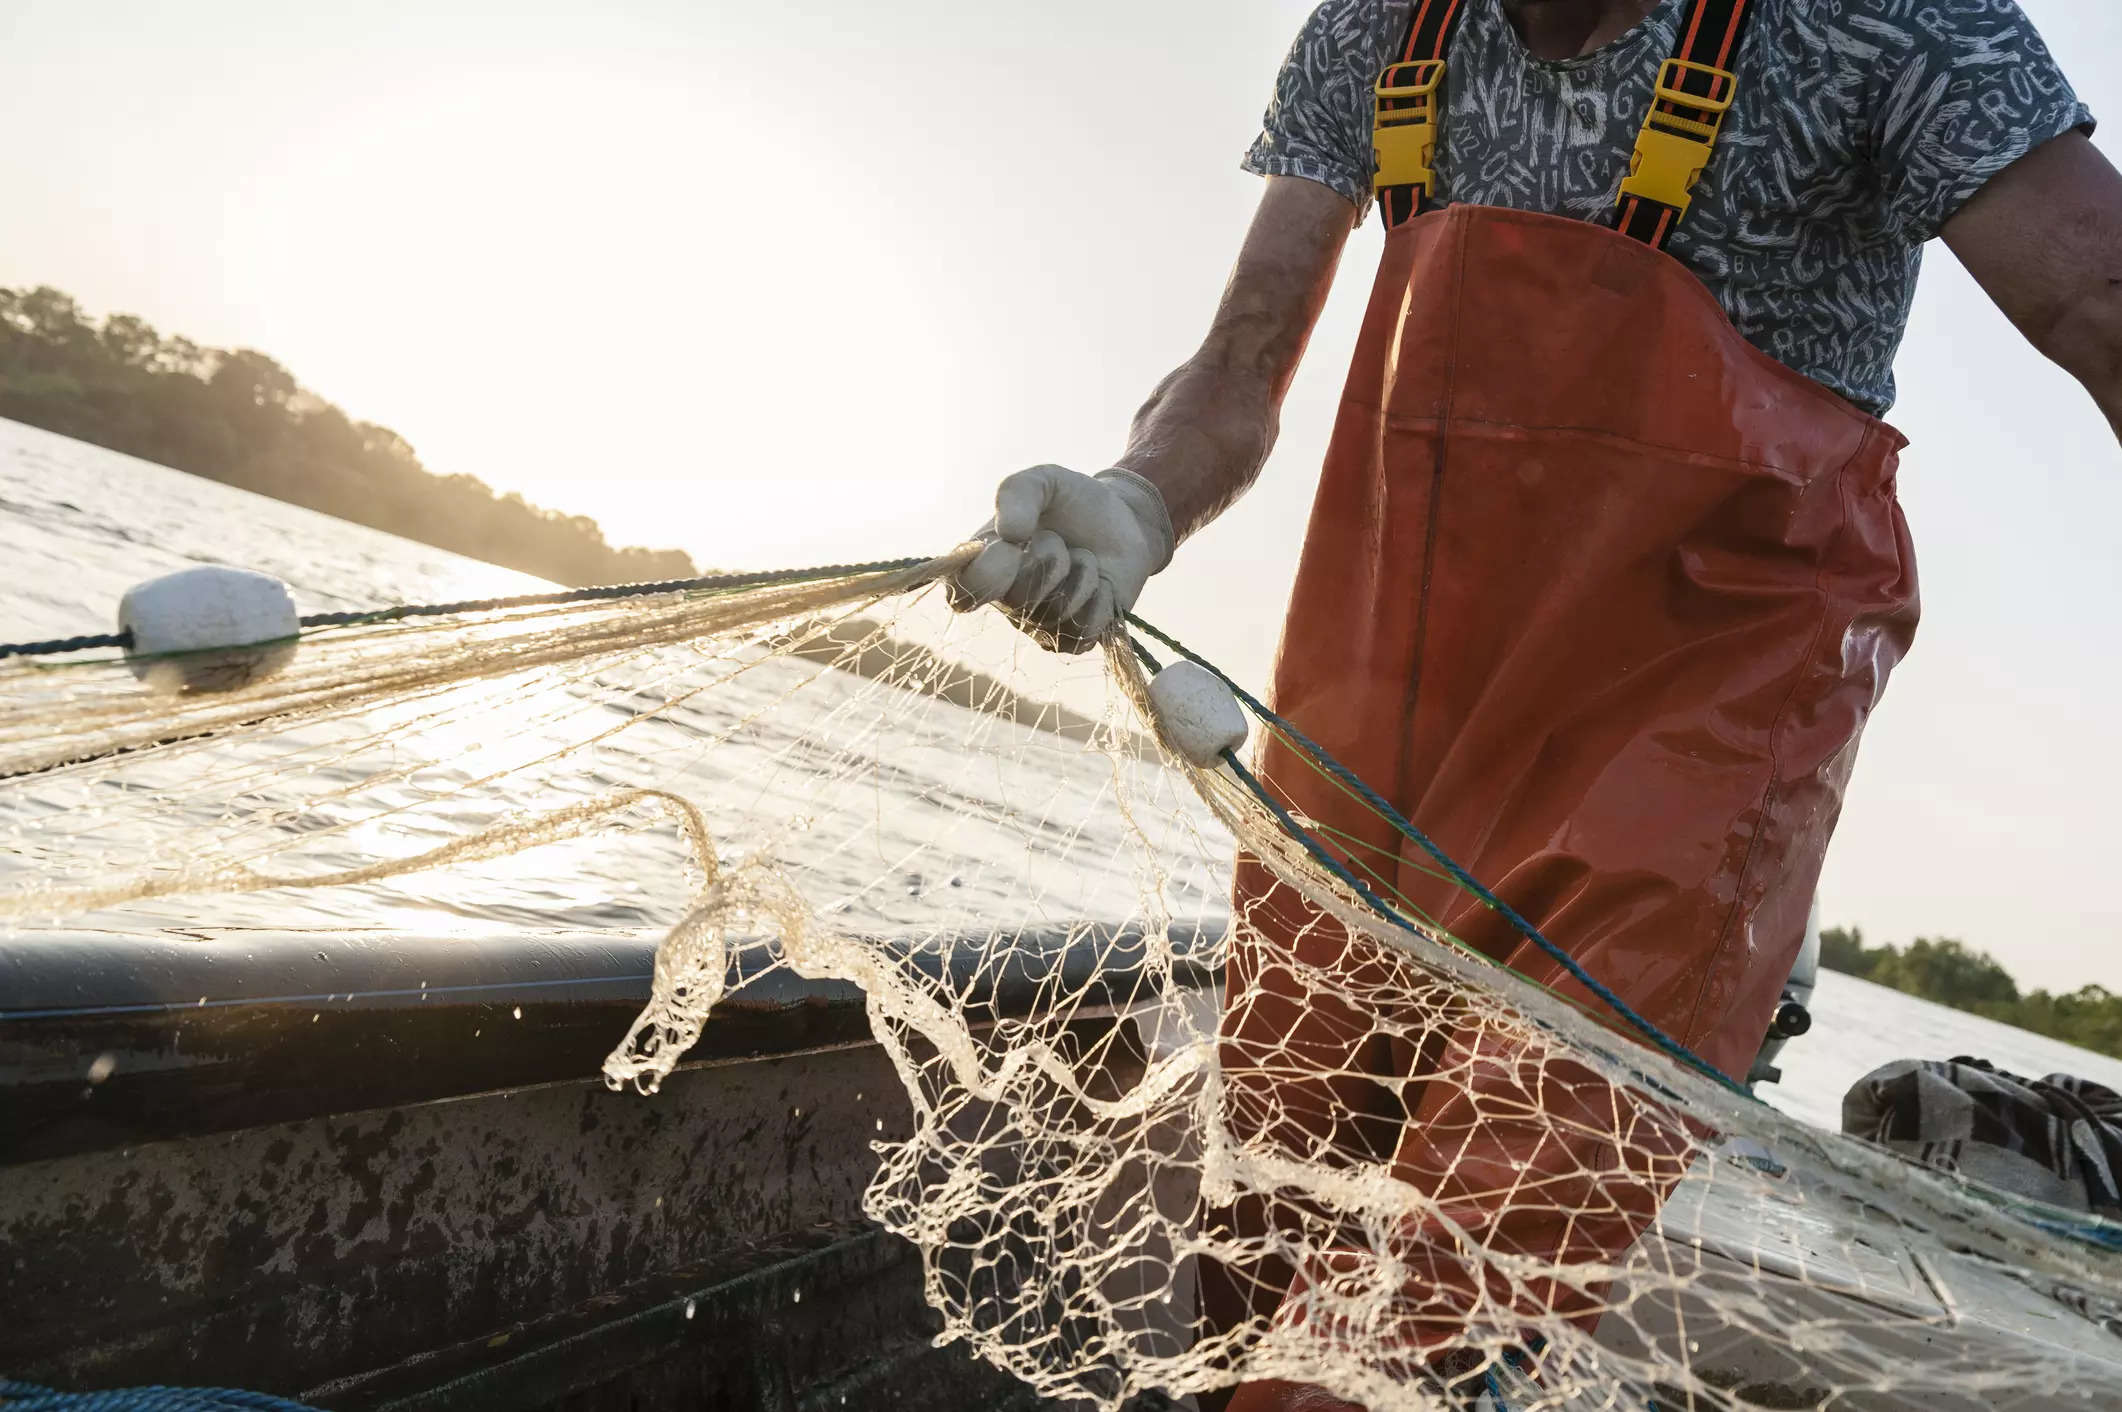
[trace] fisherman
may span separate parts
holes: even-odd
[[[2076,377],[2122,430],[2122,179],[2088,140],[2092,120],[2014,0],[1326,0],[1298,34],[1245,165],[1267,183],[1206,341],[1150,395],[1115,466],[1093,475],[1042,465],[1001,481],[983,551],[952,585],[955,607],[994,602],[1047,646],[1083,652],[1116,627],[1176,548],[1252,485],[1348,235],[1375,200],[1388,233],[1310,519],[1272,682],[1274,705],[1661,1032],[1738,1080],[1760,1045],[1796,951],[1860,731],[1917,623],[1915,567],[1896,495],[1893,367],[1926,243],[1942,239],[2033,346]],[[1598,1149],[1601,1086],[1588,1071],[1538,1090],[1477,1033],[1444,1035],[1409,1053],[1294,978],[1346,963],[1347,937],[1252,859],[1240,858],[1223,1052],[1234,1127],[1380,1160],[1451,1207],[1473,1239],[1560,1265],[1614,1260],[1634,1241],[1677,1174],[1655,1154]],[[1389,888],[1470,946],[1596,1008],[1588,992],[1498,915],[1439,879],[1396,831],[1270,740],[1260,765],[1281,796]],[[1331,1250],[1305,1268],[1231,1271],[1204,1296],[1222,1322],[1295,1306],[1284,1292],[1333,1273]],[[1415,1355],[1450,1344],[1453,1269],[1441,1258],[1403,1338]],[[1307,1386],[1257,1381],[1237,1390],[1231,1412],[1348,1406]],[[1597,1290],[1553,1284],[1537,1294],[1586,1324],[1598,1318]],[[1557,1103],[1591,1114],[1584,1150],[1556,1155]],[[1406,1087],[1451,1057],[1454,1082]]]

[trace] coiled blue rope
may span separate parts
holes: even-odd
[[[238,1389],[151,1386],[78,1392],[64,1392],[31,1383],[0,1379],[0,1408],[7,1412],[316,1412],[306,1405],[268,1394]]]
[[[1324,770],[1349,788],[1407,839],[1427,853],[1460,886],[1494,911],[1662,1052],[1742,1096],[1753,1098],[1749,1091],[1641,1015],[1496,894],[1484,886],[1357,775],[1202,656],[1130,612],[1128,623],[1216,676],[1244,706],[1291,741]],[[1240,766],[1236,772],[1241,782],[1270,808],[1313,857],[1327,863],[1338,878],[1355,888],[1373,907],[1405,929],[1417,930],[1389,910],[1346,868],[1323,857],[1323,849],[1265,789],[1261,782]],[[1226,750],[1227,762],[1236,764],[1235,756]]]

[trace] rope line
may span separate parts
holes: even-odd
[[[11,657],[29,657],[55,655],[91,650],[128,647],[131,643],[131,634],[127,632],[81,635],[74,637],[14,644],[0,644],[0,659]]]
[[[379,623],[410,619],[634,598],[688,592],[742,589],[906,570],[931,561],[919,556],[891,560],[766,571],[728,573],[684,579],[597,586],[549,592],[430,604],[401,604],[381,609],[332,611],[305,615],[298,620],[299,629],[307,630]],[[123,631],[13,644],[0,644],[0,658],[50,656],[89,650],[125,649],[133,646],[131,633]]]
[[[899,559],[779,570],[730,573],[675,580],[587,587],[553,592],[425,605],[401,605],[381,610],[332,612],[309,615],[299,620],[303,629],[367,624],[416,618],[632,598],[686,592],[747,589],[786,583],[853,577],[909,569],[931,561],[926,555]]]
[[[315,1412],[311,1407],[273,1395],[240,1389],[152,1386],[72,1392],[63,1392],[37,1384],[0,1378],[0,1408],[8,1412]]]
[[[1215,675],[1249,710],[1287,737],[1320,766],[1353,790],[1400,833],[1427,853],[1464,889],[1493,910],[1660,1050],[1742,1096],[1755,1097],[1748,1090],[1637,1012],[1529,921],[1474,877],[1349,768],[1250,693],[1212,663],[1131,612],[1126,621]],[[1308,850],[1318,854],[1285,811],[1270,803],[1287,828],[1298,831]],[[1345,870],[1335,865],[1334,871],[1368,898],[1369,892]],[[1239,778],[1266,801],[1266,794],[1247,772]]]

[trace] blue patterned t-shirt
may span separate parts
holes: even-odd
[[[1667,248],[1707,284],[1742,335],[1771,356],[1878,415],[1895,400],[1892,364],[1909,315],[1924,244],[1992,176],[2041,143],[2092,121],[2015,0],[1756,0],[1736,64],[1740,92],[1690,210]],[[1553,62],[1530,55],[1497,0],[1468,0],[1447,61],[1447,101],[1436,162],[1438,198],[1608,221],[1662,60],[1671,56],[1687,0],[1663,0],[1630,32],[1592,54]],[[1309,18],[1281,71],[1262,133],[1244,159],[1248,170],[1321,182],[1362,207],[1372,199],[1371,86],[1404,33],[1412,0],[1325,0]]]

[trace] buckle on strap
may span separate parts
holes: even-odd
[[[1445,60],[1435,59],[1397,63],[1386,67],[1374,87],[1374,189],[1383,190],[1394,187],[1415,186],[1427,197],[1432,188],[1440,86],[1446,71]]]
[[[1663,62],[1655,85],[1651,109],[1638,136],[1630,164],[1630,175],[1621,183],[1621,199],[1636,197],[1662,204],[1683,215],[1711,157],[1724,118],[1735,101],[1737,76],[1729,70],[1681,59],[1669,59]],[[1694,75],[1709,80],[1707,86],[1714,97],[1687,91],[1680,84]]]

